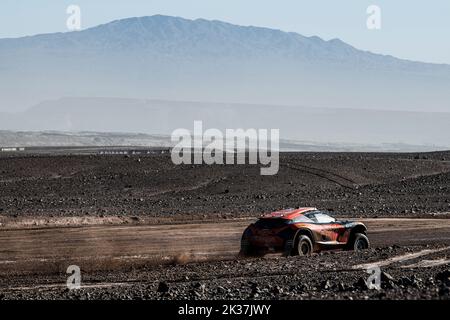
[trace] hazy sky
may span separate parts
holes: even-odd
[[[398,57],[429,62],[450,63],[450,0],[346,0],[342,1],[330,0],[153,0],[43,0],[36,1],[26,0],[2,0],[0,4],[0,38],[13,37],[43,33],[66,31],[66,7],[71,4],[80,5],[82,12],[82,25],[83,29],[114,20],[128,17],[161,14],[179,16],[187,18],[201,18],[221,20],[237,24],[262,26],[297,32],[307,36],[317,35],[325,39],[339,38],[356,47],[379,53],[390,54]],[[366,8],[372,4],[380,6],[382,15],[382,30],[368,30],[366,26],[367,15]]]

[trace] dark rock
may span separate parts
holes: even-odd
[[[441,272],[436,275],[436,280],[443,282],[446,286],[450,286],[450,270],[446,270],[442,272]]]
[[[412,282],[408,277],[401,277],[403,278],[399,279],[398,283],[400,284],[398,285],[405,286],[409,286],[413,283]]]
[[[322,287],[324,290],[328,290],[331,289],[332,286],[330,281],[329,280],[325,281],[322,285]]]
[[[399,284],[406,287],[406,286],[410,286],[415,287],[417,288],[421,286],[422,282],[422,279],[418,278],[414,275],[410,277],[404,277],[399,280]]]
[[[439,296],[446,296],[446,297],[450,296],[450,288],[448,286],[444,285],[439,288],[439,293],[438,291]]]
[[[413,275],[410,280],[411,280],[412,284],[411,285],[416,288],[417,288],[421,287],[423,282],[421,278],[419,278],[415,275]]]
[[[205,284],[203,284],[199,282],[194,284],[194,288],[198,289],[203,290],[206,288]]]
[[[219,294],[223,294],[227,292],[227,291],[224,287],[220,286],[217,287],[217,291]]]
[[[272,292],[276,294],[280,294],[283,293],[283,289],[281,287],[277,286],[275,286],[272,290]]]
[[[397,286],[394,281],[389,280],[387,281],[382,282],[382,288],[387,289],[395,289]]]
[[[364,290],[368,290],[369,289],[367,285],[366,280],[364,278],[360,277],[358,281],[354,284],[354,288],[355,287],[358,289]]]
[[[306,292],[310,291],[310,288],[308,284],[299,284],[297,287],[298,291],[301,292]]]
[[[382,282],[386,282],[390,281],[394,282],[395,280],[391,275],[385,272],[382,272],[381,275],[381,280]]]
[[[435,285],[435,282],[433,277],[429,277],[426,281],[426,285],[428,286],[432,286]]]
[[[160,282],[157,289],[157,292],[163,293],[167,293],[169,290],[170,289],[167,283],[165,282]]]
[[[256,284],[258,283],[251,282],[250,285],[251,291],[252,293],[256,293],[260,292],[260,289],[258,285]]]

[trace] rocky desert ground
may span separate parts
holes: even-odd
[[[0,299],[311,299],[449,299],[450,287],[450,152],[429,153],[281,153],[278,176],[259,176],[259,166],[241,165],[188,165],[174,166],[168,154],[103,155],[97,154],[37,154],[21,153],[0,155],[0,249]],[[246,226],[261,214],[279,209],[300,206],[314,206],[328,211],[339,218],[360,219],[368,225],[372,249],[359,253],[335,251],[315,254],[306,258],[294,257],[286,258],[276,254],[255,258],[238,258],[240,235]],[[72,264],[79,265],[82,271],[82,289],[68,291],[66,268]],[[381,268],[382,289],[370,290],[365,281],[369,276],[366,269],[374,264]]]

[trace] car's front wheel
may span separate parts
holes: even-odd
[[[353,246],[352,246],[354,251],[360,251],[368,249],[370,247],[370,243],[368,238],[365,234],[361,233],[356,233],[354,239]]]
[[[298,240],[297,243],[296,249],[298,255],[303,256],[309,256],[312,254],[313,250],[313,245],[311,240],[308,236],[304,235],[301,235]]]

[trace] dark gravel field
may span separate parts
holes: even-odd
[[[260,176],[259,166],[241,165],[219,165],[207,166],[173,165],[169,155],[121,156],[76,156],[40,156],[0,157],[0,216],[106,216],[110,215],[168,217],[177,219],[211,217],[232,217],[249,216],[282,208],[305,206],[313,206],[347,216],[367,217],[384,216],[428,216],[434,213],[445,213],[450,211],[450,152],[422,154],[304,153],[280,154],[280,172],[274,176]]]

